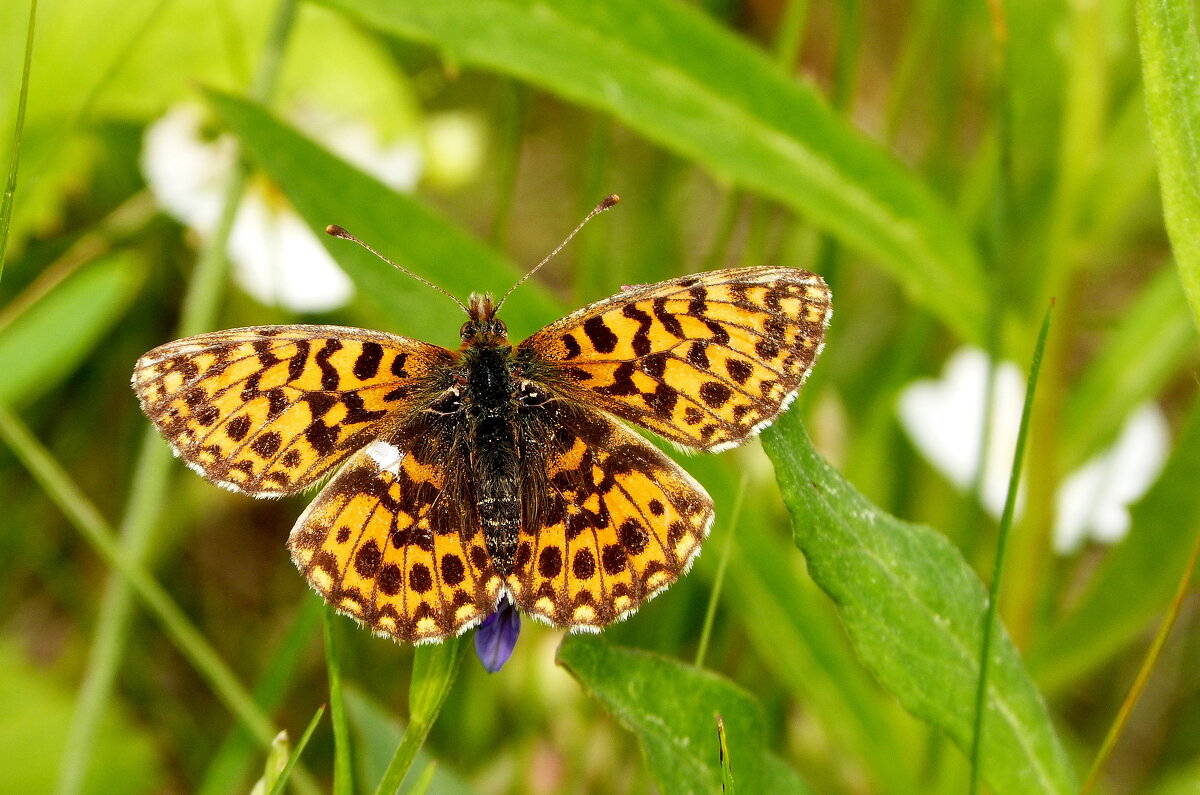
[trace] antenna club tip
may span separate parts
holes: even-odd
[[[605,197],[599,205],[599,210],[606,210],[614,206],[620,202],[620,196],[614,193]]]
[[[325,228],[325,233],[331,236],[345,239],[349,239],[349,234],[343,227],[331,224]]]

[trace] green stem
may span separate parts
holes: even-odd
[[[1022,464],[1039,372],[1048,335],[1053,307],[1053,302],[1046,312],[1037,341],[1031,365],[1003,513],[1001,517],[995,563],[984,621],[975,704],[975,713],[971,752],[971,764],[970,793],[979,792],[982,755],[982,742],[985,725],[989,673],[991,660],[991,650],[997,630],[997,613],[1007,547],[1016,504]]]
[[[1081,795],[1087,795],[1095,785],[1106,761],[1109,756],[1145,686],[1170,632],[1176,620],[1192,579],[1200,552],[1200,535],[1196,536],[1186,568],[1180,579],[1173,599],[1132,685],[1104,739],[1085,783],[1081,790]]]
[[[351,764],[351,751],[350,736],[342,685],[340,662],[336,638],[335,614],[331,606],[326,605],[323,611],[323,618],[325,649],[328,678],[329,699],[334,737],[334,770],[333,791],[334,795],[353,795],[354,791],[353,772]]]
[[[410,687],[410,719],[400,743],[376,790],[374,795],[395,795],[439,714],[459,669],[464,652],[473,645],[461,635],[447,640],[440,644],[419,646],[415,651],[412,679]]]

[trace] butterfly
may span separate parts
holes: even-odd
[[[161,345],[138,359],[132,382],[143,409],[186,465],[220,486],[256,497],[291,496],[330,478],[292,529],[287,545],[297,566],[326,601],[378,633],[409,643],[436,642],[476,626],[506,597],[526,614],[572,631],[596,631],[630,614],[687,571],[714,521],[711,497],[685,470],[623,423],[634,423],[687,450],[720,451],[746,441],[772,422],[794,398],[822,349],[831,309],[829,288],[817,274],[788,267],[755,267],[712,271],[631,288],[572,313],[513,345],[491,295],[471,295],[458,351],[379,331],[323,325],[260,326],[202,334]]]

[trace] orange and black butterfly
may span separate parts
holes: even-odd
[[[792,268],[760,267],[713,271],[631,288],[573,313],[513,346],[491,296],[471,295],[458,351],[378,331],[318,325],[265,326],[203,334],[162,345],[139,359],[132,381],[143,408],[186,464],[219,485],[260,498],[295,494],[333,475],[291,531],[289,547],[298,567],[327,602],[379,632],[412,643],[442,640],[480,623],[506,595],[522,610],[555,626],[594,632],[628,615],[687,571],[713,521],[713,503],[702,487],[672,460],[620,423],[627,420],[691,450],[719,451],[741,443],[771,423],[795,396],[822,348],[831,309],[829,289],[818,275]]]

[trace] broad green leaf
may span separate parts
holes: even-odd
[[[765,750],[765,731],[761,707],[751,695],[718,675],[654,654],[612,646],[597,637],[568,636],[559,647],[557,659],[624,726],[638,736],[650,770],[664,793],[720,793],[722,774],[720,747],[717,731],[718,715],[724,723],[733,776],[740,791],[770,793],[805,792],[809,790],[793,770]]]
[[[46,393],[74,370],[105,337],[135,297],[144,274],[144,263],[134,255],[122,253],[104,256],[85,266],[43,296],[0,331],[0,404],[19,405]]]
[[[805,554],[812,577],[833,599],[863,662],[908,710],[944,731],[964,752],[970,749],[986,595],[981,583],[953,544],[931,528],[902,521],[873,506],[814,451],[796,412],[789,412],[763,436],[765,448],[774,461],[783,497],[791,512],[796,544]],[[1063,793],[1075,791],[1074,775],[1043,702],[1006,634],[1000,635],[993,647],[982,763],[983,779],[998,793]]]
[[[1122,424],[1139,404],[1158,394],[1166,382],[1196,350],[1198,338],[1175,272],[1165,267],[1143,289],[1115,326],[1109,330],[1105,344],[1089,364],[1063,411],[1064,421],[1060,454],[1064,472],[1079,466],[1118,433]]]
[[[1197,27],[1195,3],[1190,0],[1137,0],[1137,29],[1141,52],[1148,116],[1157,155],[1166,225],[1194,320],[1200,325],[1200,38]]]
[[[1161,476],[1147,494],[1131,509],[1131,526],[1127,537],[1108,554],[1074,608],[1048,633],[1043,636],[1030,654],[1030,666],[1041,686],[1051,691],[1098,667],[1131,642],[1168,605],[1182,575],[1192,543],[1200,529],[1200,417],[1200,402],[1194,405],[1188,421]]]
[[[342,226],[399,264],[427,278],[465,301],[472,291],[504,292],[522,275],[516,267],[411,196],[398,193],[335,156],[255,104],[212,91],[207,96],[219,116],[239,138],[252,162],[275,180],[303,218],[354,281],[362,296],[397,322],[403,332],[445,345],[455,341],[464,316],[451,300],[399,272],[375,256],[349,242],[329,237],[322,232],[329,223]],[[560,315],[555,302],[536,284],[528,281],[504,306],[514,338]],[[521,328],[521,322],[532,322],[529,328]]]
[[[737,613],[755,618],[743,624],[749,642],[769,671],[807,707],[835,746],[842,750],[842,756],[830,767],[857,768],[869,778],[871,791],[901,793],[919,790],[915,772],[925,733],[859,665],[832,608],[807,575],[777,521],[755,514],[752,505],[736,529],[735,550],[729,564],[729,584],[721,598]],[[719,522],[713,536],[731,531]],[[821,785],[814,774],[807,774],[815,787]]]
[[[662,0],[477,0],[467,3],[437,3],[424,0],[323,0],[383,32],[434,44],[456,61],[505,73],[613,116],[641,134],[736,183],[785,203],[871,257],[911,294],[963,337],[980,339],[987,303],[979,262],[963,228],[924,184],[830,109],[815,90],[780,71],[766,55],[687,4]]]

